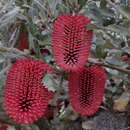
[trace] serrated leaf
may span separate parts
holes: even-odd
[[[45,86],[45,88],[46,88],[50,91],[51,91],[55,92],[57,87],[57,84],[55,80],[54,79],[53,75],[49,73],[46,73],[42,80],[42,81]]]
[[[125,6],[123,5],[116,8],[121,12],[119,13],[121,13],[129,19],[130,19],[130,7],[129,6]]]
[[[113,93],[115,93],[117,91],[117,87],[107,87],[107,91],[108,90]]]
[[[21,8],[17,7],[13,9],[3,16],[1,17],[0,22],[1,24],[4,23],[10,22],[10,20],[14,19],[14,16],[15,18],[18,13],[19,13],[20,9]]]
[[[43,55],[43,60],[47,62],[45,63],[50,63],[50,62],[52,59],[52,57],[47,55]]]
[[[110,30],[119,34],[126,36],[130,36],[130,29],[128,28],[122,27],[124,26],[116,25],[109,25],[109,26],[105,28],[108,30]]]
[[[130,29],[128,28],[122,27],[124,26],[116,25],[110,25],[106,27],[105,27],[98,25],[90,23],[90,24],[87,25],[88,29],[93,30],[100,30],[114,32],[124,36],[130,36]]]
[[[119,72],[117,70],[109,69],[111,68],[106,68],[106,71],[109,73],[114,76],[118,76]]]
[[[123,50],[122,51],[126,53],[130,54],[130,47],[125,47],[121,49]]]
[[[127,3],[129,7],[130,5],[130,0],[127,0]]]
[[[121,66],[123,65],[123,61],[122,63],[121,60],[117,57],[109,57],[105,59],[106,62],[112,65]]]
[[[106,57],[107,54],[104,50],[104,46],[100,45],[97,45],[96,48],[96,54],[98,58],[102,58]]]
[[[106,0],[101,0],[100,5],[101,9],[102,8],[106,7],[107,3]]]
[[[105,40],[104,41],[102,37],[97,37],[99,38],[96,38],[94,42],[97,44],[95,45],[100,45],[100,46],[105,44],[106,43]]]
[[[120,54],[121,54],[122,51],[121,50],[113,49],[109,49],[108,48],[109,54],[117,54],[115,55]]]
[[[57,5],[61,3],[61,0],[50,0],[49,4],[52,15],[55,15],[55,13]]]
[[[51,33],[47,30],[42,31],[41,33],[43,36],[48,35]]]
[[[0,88],[2,88],[5,81],[5,72],[7,72],[7,71],[10,66],[9,64],[8,66],[0,71]]]

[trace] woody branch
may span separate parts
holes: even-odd
[[[130,71],[124,68],[112,65],[109,64],[103,61],[97,61],[97,60],[93,58],[89,58],[88,61],[89,63],[94,64],[95,64],[109,68],[114,69],[127,74],[130,74]],[[6,53],[10,53],[15,54],[21,56],[28,57],[32,57],[28,54],[24,53],[25,52],[18,50],[20,49],[14,48],[9,48],[1,46],[0,47],[0,52]]]

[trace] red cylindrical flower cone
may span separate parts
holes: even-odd
[[[28,49],[29,48],[28,37],[27,30],[25,26],[25,25],[22,24],[21,26],[19,39],[18,44],[18,49],[22,50],[23,52],[24,49]]]
[[[103,97],[104,93],[105,82],[106,80],[106,75],[104,69],[102,67],[96,65],[89,67],[85,67],[79,72],[70,72],[69,79],[69,96],[70,102],[74,110],[79,113],[83,115],[91,115],[95,113],[98,109],[100,105],[102,102]]]
[[[48,66],[49,65],[42,63],[44,62],[40,60],[26,59],[18,59],[15,64],[12,65],[8,72],[7,77],[6,83],[4,89],[4,107],[7,112],[9,115],[11,117],[16,121],[19,123],[31,123],[36,120],[40,117],[44,115],[45,112],[48,105],[49,100],[53,97],[54,93],[45,88],[43,83],[42,82],[42,77],[44,76],[45,72],[49,71],[52,72],[52,68]]]
[[[90,21],[91,20],[82,15],[72,14],[61,14],[55,21],[53,27],[52,41],[53,43],[54,57],[56,61],[56,62],[62,69],[67,70],[78,70],[83,67],[87,60],[89,53],[91,45],[92,37],[92,31],[88,30],[87,29],[87,25]]]

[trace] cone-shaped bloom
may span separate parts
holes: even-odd
[[[74,110],[79,113],[83,115],[91,115],[95,113],[98,109],[100,105],[102,102],[103,97],[104,93],[105,82],[106,80],[106,75],[104,69],[102,67],[96,65],[89,67],[85,67],[79,72],[70,72],[69,79],[69,96],[70,102]]]
[[[74,14],[62,14],[56,19],[53,25],[52,42],[53,43],[54,57],[56,62],[62,69],[67,70],[78,70],[83,67],[83,66],[86,62],[88,57],[91,45],[92,37],[92,31],[88,30],[87,29],[87,25],[90,21],[91,20],[82,15]]]
[[[28,49],[29,47],[28,48],[29,44],[28,46],[28,41],[27,28],[26,30],[25,25],[21,25],[20,33],[21,32],[20,34],[19,41],[18,45],[19,43],[18,47],[19,46],[18,48],[23,51],[24,49]]]
[[[46,71],[52,72],[52,68],[48,66],[49,65],[42,63],[44,62],[40,60],[26,59],[20,59],[16,61],[16,63],[11,66],[8,72],[6,82],[4,89],[4,107],[10,117],[11,117],[16,121],[19,123],[31,123],[36,120],[40,117],[44,115],[45,112],[48,105],[49,100],[52,98],[54,93],[45,88],[43,83],[42,82],[42,78],[44,75]]]

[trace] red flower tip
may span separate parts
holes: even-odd
[[[42,83],[42,78],[44,75],[46,71],[48,71],[52,72],[52,68],[48,66],[49,65],[42,63],[44,62],[40,60],[26,59],[18,59],[15,64],[12,65],[8,72],[7,77],[6,84],[4,90],[4,107],[7,112],[9,115],[11,117],[16,121],[19,123],[31,123],[39,118],[44,115],[46,109],[48,105],[49,100],[52,98],[54,93],[45,88],[43,84]]]
[[[103,68],[99,66],[95,65],[90,67],[85,67],[79,72],[71,72],[69,78],[69,94],[70,102],[75,111],[83,115],[91,115],[95,113],[99,107],[102,101],[103,96],[104,92],[104,88],[106,79],[106,75]]]
[[[21,26],[21,31],[19,43],[19,47],[18,48],[23,51],[24,49],[28,49],[28,47],[29,49],[28,44],[27,31],[25,27],[23,26]]]
[[[130,61],[130,57],[126,56],[122,56],[122,61]]]
[[[53,27],[52,41],[53,43],[54,57],[57,63],[62,69],[67,70],[78,70],[83,67],[84,63],[85,64],[88,57],[91,45],[92,37],[92,31],[89,30],[88,31],[86,26],[90,21],[88,18],[82,15],[65,14],[61,14],[55,21]]]

